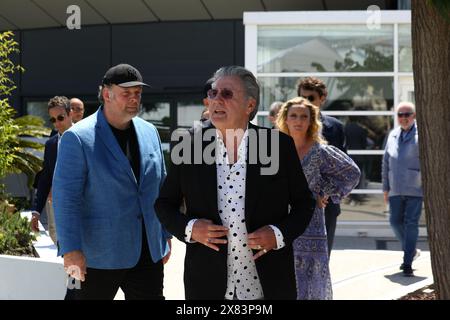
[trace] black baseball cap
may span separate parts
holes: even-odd
[[[132,66],[128,64],[120,64],[110,68],[105,74],[103,78],[102,85],[117,85],[121,87],[146,86],[150,87],[149,85],[143,82],[143,78],[138,70]]]

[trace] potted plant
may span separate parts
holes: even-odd
[[[57,252],[56,248],[48,234],[42,227],[39,233],[35,234],[31,231],[29,219],[31,216],[31,212],[24,212],[21,214],[6,200],[0,201],[0,299],[63,299],[65,294],[67,277],[64,271],[63,266],[62,259],[57,257]]]

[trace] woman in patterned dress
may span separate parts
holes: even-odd
[[[326,141],[321,137],[321,124],[319,118],[319,108],[310,103],[306,98],[298,97],[284,103],[278,115],[277,124],[281,131],[291,136],[294,140],[299,158],[310,189],[313,193],[317,200],[316,209],[309,225],[304,233],[293,242],[294,251],[296,279],[297,283],[297,300],[327,300],[332,299],[332,288],[330,275],[324,212],[324,208],[329,200],[336,204],[357,185],[360,175],[360,170],[351,158],[337,148],[327,145]]]

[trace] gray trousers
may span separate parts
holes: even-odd
[[[53,206],[51,201],[47,200],[46,208],[45,208],[47,215],[48,230],[47,230],[51,238],[56,245],[57,238],[56,233],[56,228],[54,216],[54,211]]]

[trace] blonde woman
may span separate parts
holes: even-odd
[[[319,108],[310,103],[306,98],[298,97],[283,103],[277,119],[277,125],[280,130],[293,138],[300,161],[310,189],[313,193],[317,200],[316,209],[309,225],[304,233],[293,242],[297,288],[297,299],[304,300],[318,299],[323,300],[332,299],[332,289],[329,268],[329,263],[324,213],[324,208],[328,202],[339,203],[340,199],[346,195],[357,185],[361,172],[351,158],[337,148],[327,145],[326,141],[321,137],[321,124],[319,120]]]

